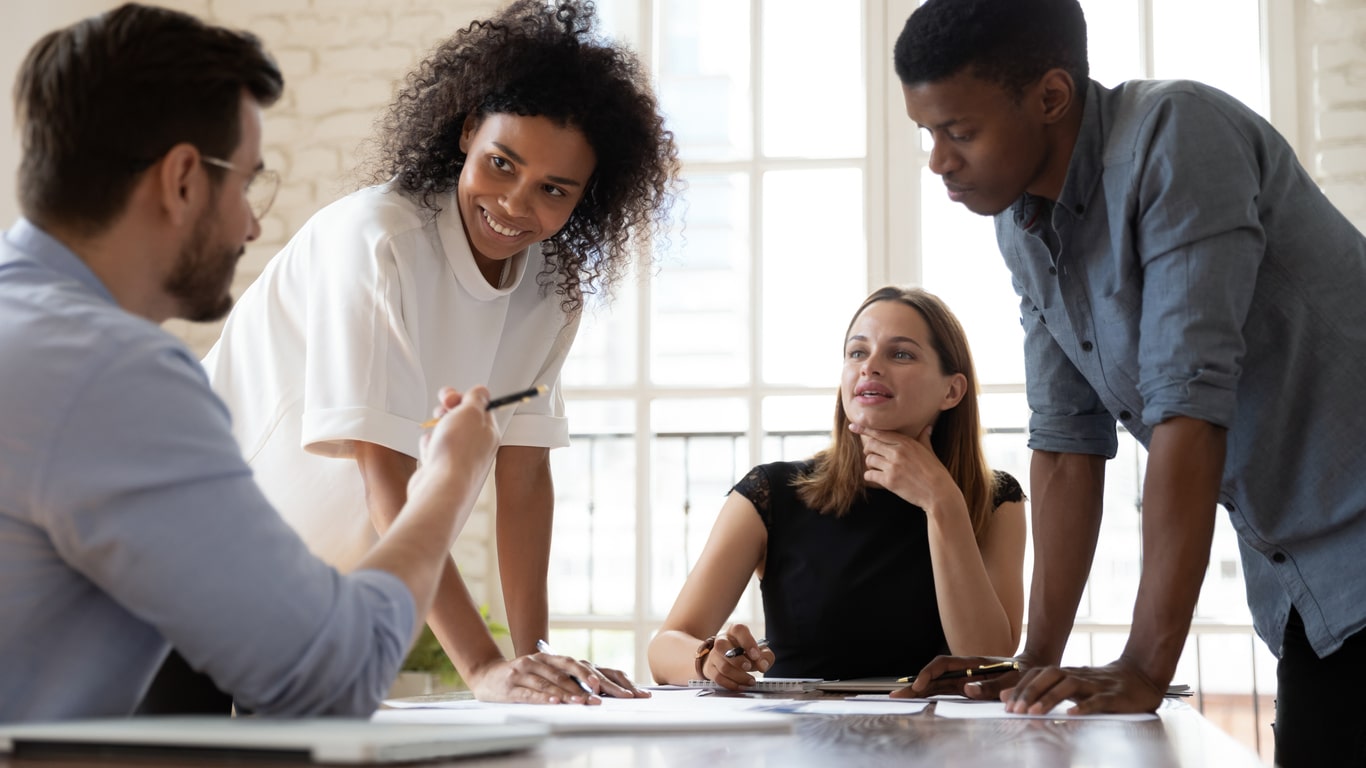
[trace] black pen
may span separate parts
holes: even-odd
[[[1010,671],[1019,671],[1019,661],[1007,661],[965,669],[948,671],[932,679],[937,680],[980,677],[1004,673]],[[910,683],[917,679],[915,675],[897,679],[896,683]]]
[[[522,402],[544,394],[548,391],[548,387],[544,385],[538,385],[528,389],[491,399],[485,409],[489,411],[502,407]],[[420,426],[424,429],[429,429],[435,426],[439,421],[441,417],[435,417],[423,422]]]
[[[727,650],[723,655],[726,658],[735,658],[745,653],[745,649],[741,646],[737,646]],[[768,646],[768,640],[766,638],[758,640],[756,647],[760,648],[764,648]]]
[[[591,697],[595,695],[591,688],[584,683],[581,679],[574,675],[570,674],[569,676],[572,681],[580,687],[587,696]],[[560,655],[555,653],[544,639],[538,639],[536,645],[538,651],[553,655]]]

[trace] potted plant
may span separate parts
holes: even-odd
[[[443,649],[430,627],[425,624],[401,667],[400,673],[390,691],[389,698],[395,698],[453,691],[467,688],[453,664]],[[496,638],[508,635],[509,631],[506,626],[490,617],[489,605],[480,605],[479,611],[492,636]]]

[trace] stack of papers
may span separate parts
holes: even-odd
[[[786,733],[792,731],[792,720],[783,713],[762,711],[763,705],[779,703],[770,698],[761,701],[744,697],[699,697],[697,690],[682,689],[673,691],[654,691],[651,699],[603,699],[601,705],[548,705],[491,703],[472,700],[434,701],[392,700],[384,703],[390,708],[377,711],[371,720],[384,723],[469,724],[535,723],[547,726],[552,733],[637,733],[741,731]]]

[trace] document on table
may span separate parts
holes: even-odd
[[[1137,713],[1117,714],[1107,713],[1080,715],[1070,715],[1065,712],[1076,704],[1070,700],[1065,700],[1047,714],[1023,714],[1007,713],[1003,701],[947,701],[941,700],[936,703],[934,714],[939,717],[955,719],[1042,719],[1057,720],[1061,719],[1146,721],[1159,718],[1155,713]]]
[[[876,699],[848,697],[844,699],[800,700],[787,701],[787,706],[773,705],[763,707],[758,711],[773,712],[781,711],[796,714],[839,715],[911,715],[921,713],[929,703],[922,700],[880,698]]]
[[[780,703],[771,698],[762,700],[713,696],[698,697],[696,690],[654,691],[651,699],[603,699],[602,705],[545,705],[490,703],[472,700],[432,701],[391,700],[384,703],[391,708],[377,711],[372,718],[376,722],[403,723],[487,724],[532,722],[548,725],[552,733],[631,733],[711,731],[791,732],[792,719],[779,711],[763,711],[764,707]]]

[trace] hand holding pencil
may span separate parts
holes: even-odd
[[[487,412],[498,408],[519,403],[544,394],[548,391],[548,387],[542,384],[528,389],[490,399],[486,407]],[[436,426],[446,411],[434,416],[420,425],[424,429],[430,429]]]
[[[756,639],[748,626],[742,623],[735,623],[716,635],[714,645],[710,652],[701,656],[700,670],[703,677],[729,690],[742,691],[756,683],[753,673],[767,672],[776,659],[773,651],[769,649],[767,639]]]

